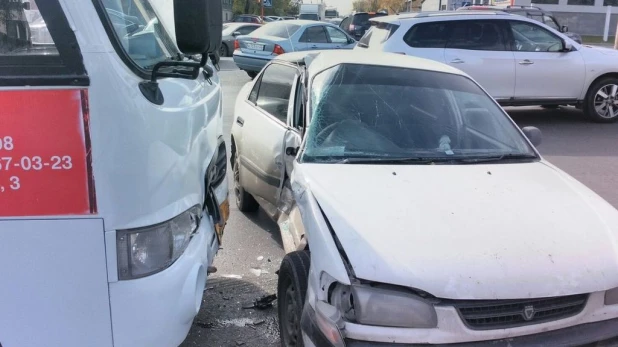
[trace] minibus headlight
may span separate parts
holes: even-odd
[[[118,268],[118,279],[127,280],[148,276],[164,270],[175,262],[187,248],[192,236],[198,228],[201,215],[201,209],[198,205],[170,220],[153,226],[127,230],[120,230],[116,232]]]

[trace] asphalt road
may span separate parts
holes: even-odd
[[[233,201],[233,191],[230,190],[232,211],[226,230],[223,247],[214,262],[219,271],[209,277],[201,311],[196,319],[188,337],[181,347],[198,346],[241,346],[262,347],[279,345],[276,306],[263,310],[243,308],[262,296],[275,293],[277,280],[276,272],[284,254],[276,224],[268,219],[262,211],[252,216],[244,215],[237,210]],[[512,117],[521,127],[530,125],[538,127],[543,133],[543,142],[539,148],[544,157],[594,190],[618,209],[618,124],[597,124],[588,122],[579,111],[573,109],[545,110],[538,108],[514,108],[508,110]],[[250,80],[244,72],[237,70],[230,58],[224,58],[220,65],[224,102],[224,130],[228,144],[233,115],[234,100],[240,88]],[[230,184],[233,178],[229,175]]]

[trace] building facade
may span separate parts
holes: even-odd
[[[222,16],[223,22],[227,22],[232,20],[233,18],[233,0],[222,0]]]
[[[521,5],[533,5],[552,12],[561,25],[567,25],[570,31],[575,32],[581,35],[602,36],[604,32],[605,22],[608,6],[612,6],[609,33],[611,36],[615,35],[618,22],[618,0],[531,0],[527,0],[528,3],[517,1],[514,4]]]

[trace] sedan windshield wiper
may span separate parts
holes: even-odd
[[[520,154],[506,154],[491,156],[467,157],[454,158],[452,159],[464,163],[478,163],[507,161],[520,160],[528,161],[531,160],[538,159],[537,155],[528,154],[524,154],[518,153]]]
[[[415,164],[419,165],[428,164],[438,161],[442,161],[444,159],[442,158],[412,157],[350,157],[338,161],[338,163],[345,164]]]

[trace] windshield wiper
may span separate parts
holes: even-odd
[[[537,159],[539,158],[535,155],[529,154],[503,154],[501,155],[490,156],[474,157],[467,157],[453,158],[453,160],[464,163],[498,162],[503,161],[522,160],[527,161]]]
[[[337,162],[343,164],[415,164],[419,165],[428,164],[438,161],[442,161],[442,158],[413,157],[404,157],[400,158],[396,157],[392,158],[386,157],[352,157],[348,158],[345,158]]]

